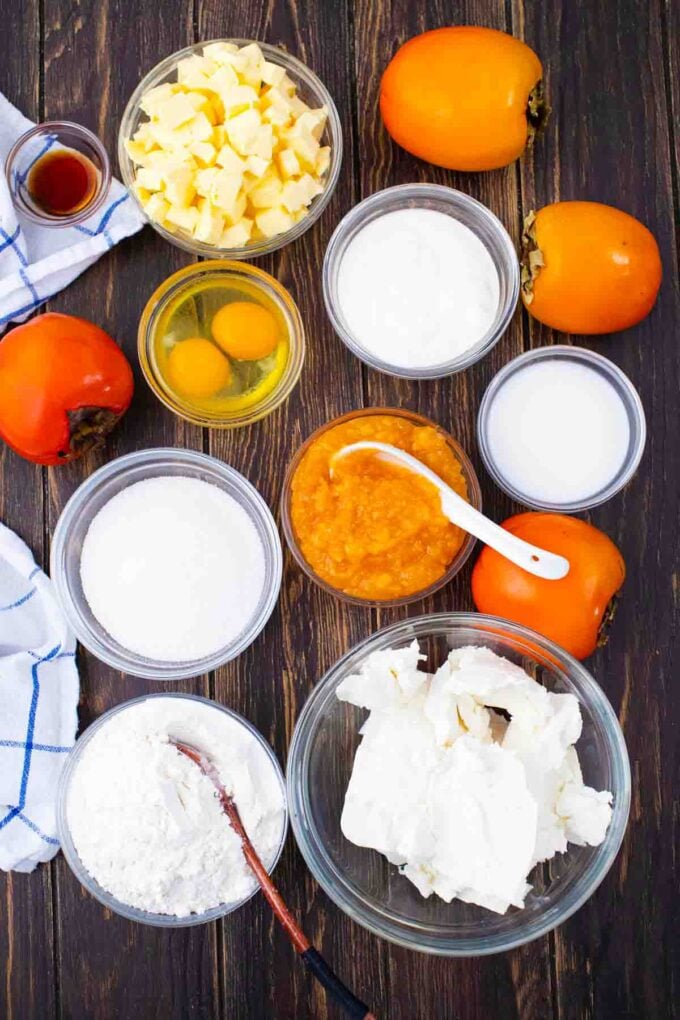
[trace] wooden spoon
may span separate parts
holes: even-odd
[[[222,809],[227,816],[232,828],[240,838],[243,853],[247,863],[255,876],[265,897],[299,955],[316,979],[321,983],[344,1010],[347,1016],[360,1020],[375,1020],[374,1014],[343,983],[336,975],[319,952],[315,949],[291,915],[278,890],[265,868],[244,827],[234,799],[227,792],[221,782],[216,767],[208,756],[197,748],[170,737],[169,742],[182,754],[194,762],[215,787]]]

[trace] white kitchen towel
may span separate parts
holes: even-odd
[[[114,178],[105,204],[91,217],[72,227],[44,227],[25,218],[14,207],[4,171],[6,158],[16,139],[33,126],[0,92],[0,263],[0,334],[11,321],[23,321],[44,302],[67,285],[121,239],[138,231],[145,222],[124,186]],[[34,162],[57,141],[51,136],[36,153]]]
[[[59,849],[56,822],[56,796],[59,777],[76,735],[79,682],[75,658],[76,642],[57,601],[51,581],[36,564],[29,547],[12,531],[0,523],[0,869],[31,872],[38,863],[52,858]]]

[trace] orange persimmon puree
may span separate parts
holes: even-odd
[[[397,416],[371,415],[346,421],[325,431],[307,448],[292,478],[290,511],[293,529],[302,554],[313,571],[326,583],[350,596],[378,601],[397,599],[424,590],[443,576],[464,541],[465,533],[442,514],[439,494],[433,485],[406,469],[389,463],[369,451],[358,451],[337,460],[330,477],[329,464],[332,455],[343,446],[365,439],[392,444],[417,457],[467,500],[467,487],[462,468],[444,435],[433,427],[417,425]]]

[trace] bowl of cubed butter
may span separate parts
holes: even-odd
[[[251,40],[229,39],[195,44],[169,56],[144,77],[128,101],[120,126],[118,156],[123,180],[148,221],[165,239],[194,254],[210,257],[241,259],[267,254],[298,238],[318,219],[336,187],[342,156],[342,134],[338,113],[328,90],[312,71],[284,50]]]

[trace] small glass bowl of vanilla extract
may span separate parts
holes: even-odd
[[[5,166],[6,179],[15,207],[25,217],[44,226],[72,226],[88,218],[103,204],[109,191],[111,180],[111,168],[107,153],[98,137],[81,125],[64,121],[52,121],[36,125],[17,140],[8,155]]]

